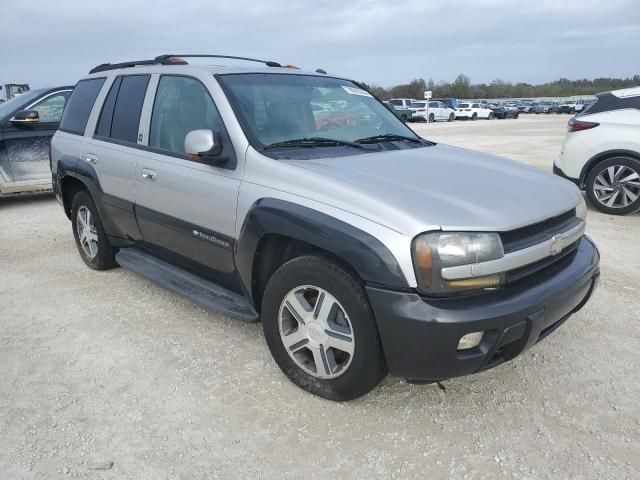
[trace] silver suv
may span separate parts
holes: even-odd
[[[306,72],[274,63],[241,59],[251,66],[191,66],[182,58],[164,55],[152,60],[98,66],[75,86],[51,146],[54,190],[71,222],[78,250],[86,265],[99,271],[120,265],[187,297],[199,305],[248,322],[262,321],[266,341],[279,367],[296,385],[325,398],[348,401],[372,390],[389,372],[415,382],[431,382],[482,371],[517,356],[557,328],[587,302],[597,284],[599,257],[595,244],[584,235],[586,207],[579,190],[568,181],[516,162],[421,139],[357,82],[318,71]],[[213,55],[218,63],[240,63]]]

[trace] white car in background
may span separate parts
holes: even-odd
[[[429,122],[440,121],[453,121],[456,117],[455,111],[439,101],[430,101],[428,105],[428,111],[426,102],[414,102],[411,108],[413,111],[413,121],[426,121],[428,117]]]
[[[562,150],[553,167],[554,173],[568,179],[585,191],[590,201],[597,209],[609,214],[627,214],[640,210],[640,86],[599,94],[595,103],[569,120],[568,129]]]
[[[455,112],[455,117],[459,119],[468,119],[475,120],[479,118],[488,119],[493,119],[494,115],[493,111],[487,107],[487,105],[480,103],[459,103],[458,107]]]

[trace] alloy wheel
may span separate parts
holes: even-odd
[[[338,300],[326,290],[310,285],[304,285],[292,289],[284,298],[279,308],[278,323],[281,341],[292,360],[305,372],[317,378],[330,379],[340,376],[348,369],[355,350],[355,337],[348,315]]]
[[[78,207],[77,214],[76,228],[79,240],[84,253],[90,259],[95,258],[98,253],[98,238],[97,229],[92,217],[91,212],[85,205]]]
[[[603,205],[610,208],[624,208],[636,201],[640,195],[640,174],[630,167],[623,165],[612,165],[599,172],[596,176],[593,185],[593,193],[597,201]]]

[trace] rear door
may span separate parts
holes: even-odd
[[[66,102],[71,92],[70,88],[47,93],[22,109],[37,111],[40,119],[36,122],[24,122],[16,121],[13,117],[3,125],[5,153],[14,182],[45,183],[51,181],[51,175],[48,150],[51,138],[58,128]]]
[[[82,154],[82,159],[93,167],[97,174],[102,192],[102,200],[103,210],[111,230],[108,235],[127,239],[140,240],[141,234],[136,222],[134,211],[136,163],[140,157],[141,151],[138,144],[140,120],[144,101],[151,75],[147,74],[119,75],[112,79],[91,136],[86,140]]]
[[[222,155],[235,158],[235,153],[216,104],[204,83],[196,77],[180,75],[162,75],[155,78],[153,83],[157,85],[155,94],[150,94],[145,109],[149,116],[148,120],[147,149],[138,160],[136,175],[136,214],[145,244],[159,255],[184,267],[210,275],[214,273],[217,281],[233,288],[236,276],[232,253],[235,231],[237,197],[240,184],[241,170],[230,165],[216,166],[189,159],[184,150],[185,137],[189,131],[199,129],[215,130],[221,133],[224,147]]]

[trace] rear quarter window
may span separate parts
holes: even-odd
[[[105,78],[96,78],[79,81],[74,89],[68,101],[62,117],[59,129],[66,132],[80,135],[84,134],[85,128],[94,103],[104,83]]]

